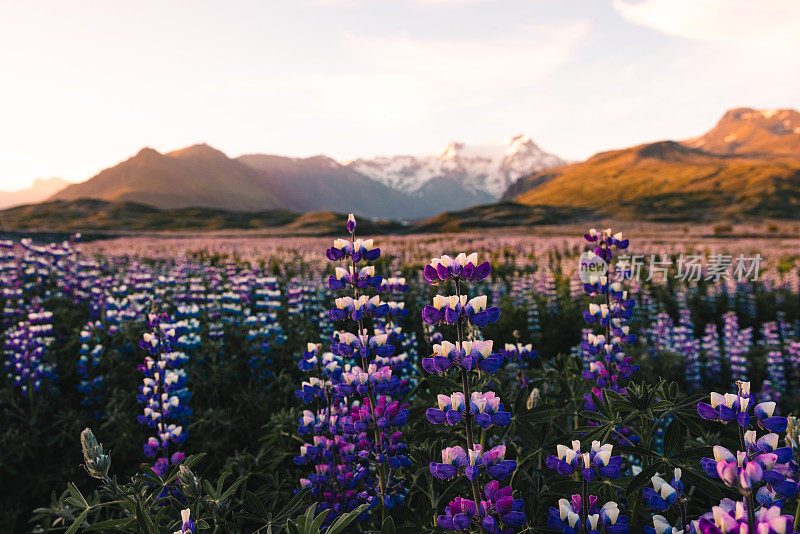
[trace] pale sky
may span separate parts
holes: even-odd
[[[0,189],[19,189],[37,178],[57,176],[78,182],[136,153],[144,145],[164,152],[203,141],[233,156],[255,152],[299,156],[325,154],[340,160],[378,155],[433,153],[450,140],[480,143],[524,132],[545,149],[568,159],[582,159],[598,151],[666,138],[685,139],[709,130],[726,109],[739,106],[800,108],[800,0],[389,0],[116,1],[0,0]]]

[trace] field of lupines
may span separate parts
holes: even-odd
[[[273,240],[253,248],[228,240],[216,246],[167,239],[48,243],[3,242],[0,257],[4,375],[0,405],[0,531],[164,533],[475,532],[782,534],[799,530],[800,426],[792,416],[800,405],[800,279],[795,252],[783,243],[741,239],[691,242],[650,237],[637,242],[607,229],[564,238],[485,238],[465,236],[386,237],[383,244],[360,234],[353,217],[343,222],[341,239]],[[710,258],[723,253],[764,256],[765,263],[745,281],[705,260],[697,273],[677,272],[634,274],[627,256],[657,254],[661,267],[690,252]],[[577,259],[586,250],[610,264],[607,274],[580,280]]]

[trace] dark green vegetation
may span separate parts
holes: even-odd
[[[201,345],[187,365],[193,412],[185,450],[192,456],[184,462],[202,481],[195,492],[185,491],[187,501],[155,501],[162,485],[175,483],[177,469],[163,480],[153,477],[140,447],[149,432],[134,420],[141,409],[134,398],[142,376],[135,370],[145,354],[136,346],[145,327],[133,322],[109,340],[99,370],[106,381],[101,391],[102,413],[97,416],[83,407],[76,376],[77,333],[88,318],[88,309],[64,299],[46,299],[44,308],[53,310],[57,341],[50,356],[58,368],[58,382],[21,403],[7,384],[0,391],[0,461],[3,483],[0,487],[0,515],[4,532],[63,532],[79,518],[86,518],[102,532],[173,532],[180,508],[190,505],[204,512],[198,523],[201,532],[284,532],[287,517],[296,517],[313,501],[304,493],[286,510],[304,472],[291,462],[300,444],[295,428],[302,407],[293,394],[302,377],[295,364],[307,340],[319,336],[308,316],[279,314],[290,339],[272,351],[271,376],[255,372],[249,358],[257,354],[244,341],[246,327],[240,324],[226,324],[224,345],[210,339],[204,328]],[[720,425],[702,424],[695,412],[697,400],[707,400],[707,393],[696,395],[683,384],[683,362],[679,356],[662,352],[653,358],[644,339],[633,348],[634,361],[642,366],[629,387],[629,397],[611,396],[601,405],[601,413],[584,411],[584,396],[592,384],[580,378],[581,360],[568,352],[579,339],[585,300],[570,299],[568,281],[556,275],[558,312],[549,314],[544,297],[534,298],[541,317],[541,334],[527,335],[528,310],[501,298],[501,320],[485,329],[484,335],[499,345],[511,341],[533,342],[540,354],[527,371],[529,385],[520,388],[514,369],[505,368],[496,375],[479,378],[473,387],[491,384],[512,414],[512,424],[485,435],[489,443],[504,440],[520,467],[512,483],[525,502],[531,532],[543,532],[548,507],[579,490],[580,483],[544,468],[545,457],[555,452],[556,445],[577,439],[609,441],[616,426],[626,424],[644,439],[641,446],[614,448],[642,461],[643,474],[599,484],[593,491],[632,507],[633,533],[649,522],[649,510],[641,502],[641,489],[652,474],[682,467],[688,491],[690,517],[698,516],[730,492],[701,473],[699,458],[711,455],[711,445],[722,444],[735,449],[737,436]],[[430,346],[423,340],[416,361],[417,383],[408,396],[411,415],[405,430],[413,464],[405,484],[409,491],[404,506],[391,511],[397,533],[436,532],[431,520],[451,499],[468,491],[463,478],[453,485],[431,478],[427,464],[438,459],[442,446],[452,441],[453,428],[429,425],[424,410],[436,404],[436,394],[458,390],[459,384],[447,376],[429,376],[419,366],[419,358],[430,353]],[[79,434],[88,425],[110,453],[112,484],[102,484],[83,470]],[[432,289],[414,285],[407,299],[411,312],[402,327],[422,339],[419,302],[428,302]],[[720,322],[720,311],[737,303],[720,300],[716,308],[693,296],[688,303],[699,332],[707,321]],[[776,317],[776,292],[756,292],[758,315],[744,320],[742,326],[754,326]],[[673,286],[652,289],[655,301],[675,317],[678,307]],[[754,356],[751,379],[757,384],[763,376],[764,355],[762,350]],[[707,388],[725,392],[731,377],[726,369],[721,376],[713,377]],[[781,305],[789,321],[796,320],[800,315],[796,296]],[[510,268],[497,267],[494,282],[509,285],[515,275]],[[798,396],[785,398],[782,405],[797,407]],[[406,266],[403,274],[412,277],[420,266]],[[359,528],[377,531],[380,526],[373,521]],[[640,320],[632,325],[640,333],[647,324]],[[121,499],[123,504],[95,505]]]
[[[342,221],[343,216],[332,212],[321,212],[302,214],[282,209],[248,212],[206,208],[161,209],[132,202],[114,202],[91,199],[80,199],[72,201],[54,201],[11,208],[0,212],[0,229],[57,232],[102,232],[125,233],[169,231],[205,231],[238,229],[247,230],[267,230],[282,234],[324,235],[334,233],[337,221]],[[370,233],[388,233],[402,228],[399,223],[364,220],[364,225]]]

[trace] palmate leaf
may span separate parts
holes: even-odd
[[[109,529],[122,529],[133,523],[134,519],[132,518],[122,518],[118,519],[111,519],[92,524],[92,525],[84,529],[83,532],[103,532]]]
[[[328,527],[325,534],[339,534],[353,522],[358,518],[358,516],[368,508],[368,504],[364,504],[350,512],[341,516]]]
[[[519,414],[514,417],[515,420],[521,423],[532,424],[546,422],[551,422],[558,416],[563,414],[562,411],[555,407],[543,405],[544,406],[538,406],[529,411]]]
[[[394,522],[391,516],[387,516],[383,522],[381,529],[380,534],[395,534],[395,527]]]
[[[696,461],[703,457],[713,457],[713,447],[709,446],[702,446],[689,449],[686,449],[671,456],[670,460],[677,460]]]
[[[610,419],[601,413],[590,411],[583,411],[579,414],[581,418],[583,418],[600,422],[601,423],[613,423]]]
[[[245,499],[248,506],[248,510],[256,517],[264,519],[268,519],[268,514],[263,504],[257,496],[251,491],[247,491],[245,495]]]
[[[323,523],[329,512],[329,510],[325,510],[315,517],[310,523],[308,520],[308,513],[306,516],[305,534],[316,534],[320,529]],[[309,511],[313,516],[313,512],[317,505],[313,505],[309,507]]]
[[[139,526],[139,530],[146,534],[155,534],[155,527],[148,513],[145,512],[142,507],[140,501],[136,501],[136,519]]]
[[[89,508],[85,508],[79,515],[76,519],[74,523],[66,530],[65,534],[72,534],[76,533],[81,525],[84,521],[89,511]]]
[[[704,494],[711,497],[713,501],[718,501],[725,496],[719,485],[711,479],[709,478],[707,474],[693,467],[684,467],[682,470],[682,479],[695,487]]]
[[[643,456],[653,458],[661,458],[661,455],[654,451],[639,446],[629,445],[615,445],[614,450],[622,454],[628,454],[638,456]]]
[[[286,525],[287,531],[293,534],[319,534],[323,523],[330,510],[325,510],[315,517],[314,514],[317,504],[315,503],[308,507],[305,513],[297,518],[295,521],[288,520]],[[340,516],[325,529],[325,534],[339,534],[358,518],[358,516],[368,508],[368,504],[364,504],[347,513]]]
[[[663,444],[665,454],[670,455],[674,452],[679,452],[682,447],[683,439],[682,427],[679,419],[674,418],[667,427],[664,433]]]

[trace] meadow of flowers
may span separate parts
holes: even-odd
[[[405,532],[616,534],[786,534],[800,529],[800,425],[792,415],[800,406],[800,265],[793,243],[753,239],[685,239],[598,229],[560,237],[365,236],[350,215],[335,238],[209,240],[133,238],[82,243],[79,235],[60,243],[0,241],[0,295],[4,377],[0,393],[0,532],[232,533]],[[756,279],[737,280],[703,264],[697,277],[635,275],[625,257],[656,254],[663,260],[691,253],[709,256],[722,253],[764,256]],[[585,250],[607,262],[608,272],[580,279],[577,259]]]

